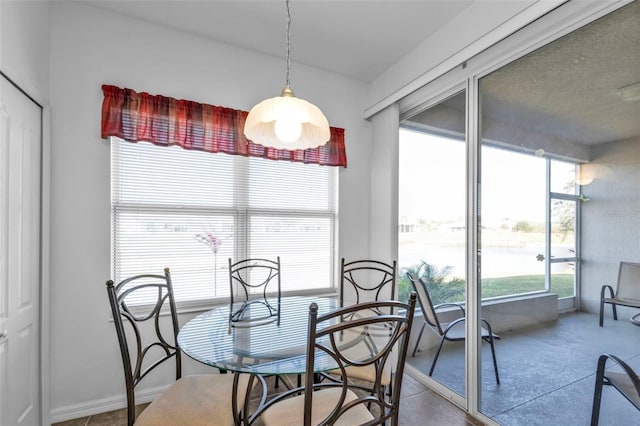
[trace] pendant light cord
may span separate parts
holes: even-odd
[[[290,87],[290,37],[291,17],[289,5],[289,0],[286,0],[287,19],[286,40],[286,87]]]

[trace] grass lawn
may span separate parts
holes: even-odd
[[[482,299],[487,298],[544,290],[544,275],[523,275],[519,276],[492,278],[487,278],[482,280]],[[552,275],[551,291],[558,294],[558,298],[573,296],[573,284],[574,278],[572,274],[556,274]]]
[[[484,299],[503,296],[514,295],[544,290],[544,275],[525,275],[495,278],[487,278],[482,280],[482,298]],[[558,294],[558,298],[573,296],[574,275],[570,274],[555,274],[552,276],[551,291]],[[431,295],[434,304],[449,302],[464,302],[464,281],[461,280],[454,284],[443,284],[446,285],[451,285],[459,289],[453,297],[440,298],[438,292]],[[410,290],[410,285],[408,281],[405,277],[399,277],[399,284],[398,295],[400,300],[407,301]]]

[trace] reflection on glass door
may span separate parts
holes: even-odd
[[[463,91],[401,122],[399,154],[399,249],[398,258],[400,270],[399,297],[404,300],[412,288],[406,276],[407,272],[425,283],[432,302],[438,312],[443,327],[457,317],[464,316],[463,311],[450,304],[465,302],[466,247],[466,154],[465,92]],[[425,323],[422,314],[415,318],[407,363],[427,376],[432,369],[431,377],[457,394],[465,396],[465,346],[463,341],[453,342],[445,341],[439,354],[438,349],[440,336],[428,325],[419,333]]]

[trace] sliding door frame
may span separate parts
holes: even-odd
[[[433,91],[430,95],[428,101],[415,103],[411,108],[409,103],[400,103],[400,108],[404,108],[400,114],[400,122],[423,111],[427,110],[456,95],[464,91],[466,104],[469,100],[468,84],[465,80],[456,84],[446,74],[442,80],[432,86]],[[405,368],[413,375],[418,377],[432,389],[463,409],[467,410],[469,392],[473,392],[475,388],[469,385],[468,376],[465,377],[465,394],[461,395],[431,377],[424,375],[408,363]],[[469,122],[468,108],[465,108],[465,125],[464,140],[467,153],[469,152],[468,146],[470,142],[469,131],[470,131]],[[466,161],[466,179],[469,180],[469,161],[467,154]],[[465,366],[469,361],[466,355],[469,351],[469,344],[467,341],[465,348]],[[466,233],[465,244],[466,252],[469,253],[468,246],[468,232]],[[468,204],[465,211],[468,217]],[[469,277],[466,275],[466,282],[469,283]],[[465,230],[469,229],[468,222]],[[465,260],[468,262],[468,254]],[[468,265],[465,269],[469,271]],[[465,195],[468,196],[468,190]]]

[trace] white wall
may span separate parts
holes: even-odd
[[[5,74],[42,105],[48,103],[49,91],[49,45],[48,41],[49,25],[49,0],[43,0],[22,1],[16,0],[1,0],[0,5],[0,68]]]
[[[616,285],[619,261],[640,262],[640,199],[637,192],[640,187],[640,140],[628,140],[601,145],[592,150],[593,161],[584,167],[595,174],[593,182],[583,187],[581,192],[591,200],[582,203],[582,264],[581,271],[582,289],[581,302],[583,311],[599,312],[600,291],[603,284]],[[619,319],[628,320],[631,312],[638,313],[637,309],[632,311],[628,308],[618,307]],[[605,324],[612,319],[611,307],[605,306]]]
[[[53,141],[52,176],[51,367],[51,409],[54,421],[78,416],[117,403],[124,407],[124,384],[113,324],[108,321],[109,311],[104,283],[110,276],[110,232],[109,143],[100,139],[101,85],[105,83],[156,94],[247,110],[259,100],[279,94],[284,80],[283,61],[128,18],[88,6],[69,2],[54,2],[51,7],[51,96]],[[319,105],[332,125],[344,128],[349,167],[340,171],[340,254],[349,257],[366,256],[368,248],[368,213],[370,125],[362,119],[367,87],[362,83],[312,68],[293,64],[295,93]]]

